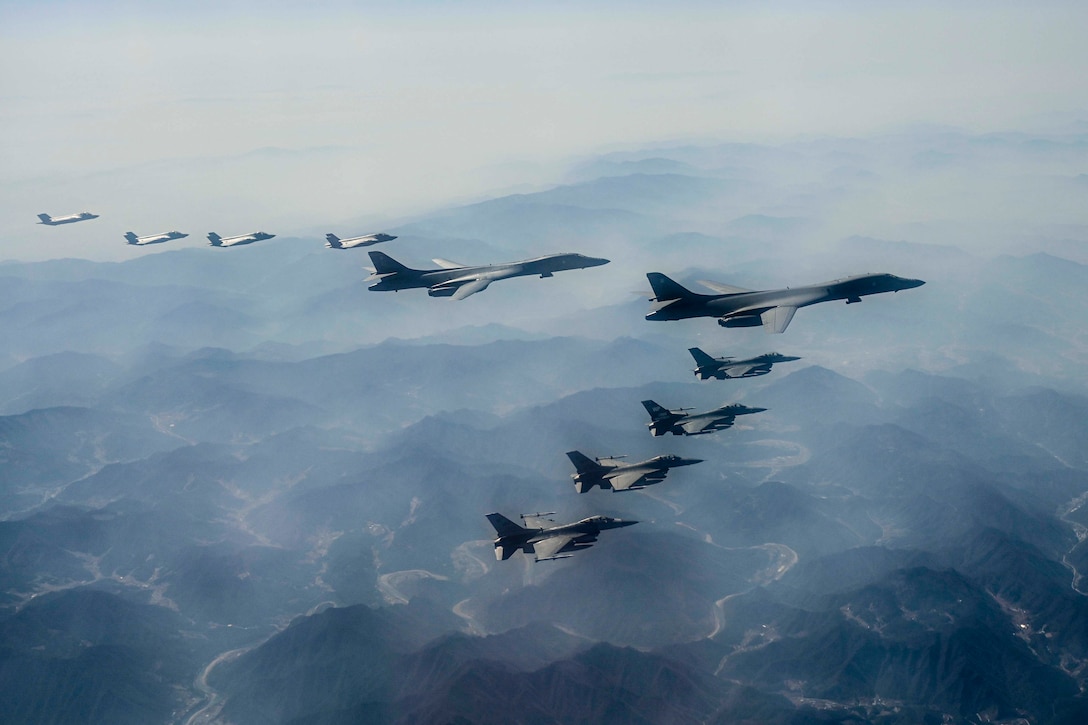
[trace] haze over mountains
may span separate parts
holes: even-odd
[[[329,252],[319,239],[282,237],[241,249],[161,248],[120,264],[70,259],[0,265],[0,695],[10,721],[147,723],[550,722],[1081,722],[1088,717],[1088,587],[1081,578],[1088,564],[1088,346],[1088,226],[1069,222],[1083,198],[1088,137],[916,132],[895,137],[649,148],[583,160],[555,187],[437,211],[401,222],[385,251],[408,265],[439,256],[467,263],[497,262],[571,250],[614,260],[603,268],[504,282],[462,302],[366,290],[363,252]],[[784,335],[720,328],[711,320],[647,323],[647,270],[761,289],[881,270],[928,281],[918,290],[802,309]],[[554,511],[560,521],[599,513],[641,521],[560,562],[495,561],[486,514]],[[575,494],[565,450],[642,459],[667,452],[706,460],[640,492]],[[699,439],[651,438],[640,399],[703,410],[733,400],[769,409]],[[749,356],[773,350],[803,358],[757,379],[696,382],[687,348],[697,345],[713,355]]]

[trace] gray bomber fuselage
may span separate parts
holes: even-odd
[[[845,300],[849,303],[860,302],[863,296],[914,288],[925,284],[922,280],[903,278],[886,273],[864,274],[812,285],[774,290],[729,292],[724,294],[708,295],[691,292],[660,273],[647,273],[655,293],[654,306],[646,320],[676,320],[707,316],[719,318],[719,324],[726,327],[768,326],[769,331],[782,332],[795,309],[823,302]],[[776,307],[788,310],[787,316],[779,329],[760,316]]]

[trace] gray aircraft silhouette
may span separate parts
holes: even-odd
[[[80,212],[82,213],[68,215],[59,217],[52,217],[48,214],[44,213],[37,215],[40,220],[40,224],[51,226],[55,226],[60,225],[98,218],[98,215],[88,212]]]
[[[329,232],[326,236],[326,247],[337,249],[347,249],[370,246],[380,243],[395,240],[396,236],[383,233],[379,233],[342,239]]]
[[[600,532],[604,530],[629,526],[639,522],[596,515],[568,524],[558,525],[551,519],[543,518],[546,514],[521,514],[524,526],[517,524],[498,513],[491,513],[486,515],[498,535],[494,542],[496,560],[507,560],[520,548],[526,555],[533,554],[536,562],[570,557],[570,552],[588,548],[595,543]]]
[[[646,320],[676,320],[704,316],[717,317],[719,326],[728,327],[752,327],[762,325],[767,333],[781,333],[786,329],[798,308],[822,302],[844,300],[849,304],[859,302],[863,296],[913,288],[925,284],[922,280],[903,278],[884,273],[859,275],[819,284],[775,290],[755,291],[708,281],[700,282],[720,294],[709,295],[692,292],[661,273],[652,272],[647,275],[655,296],[651,301],[651,312],[646,316]]]
[[[776,352],[766,353],[755,357],[739,360],[733,357],[726,357],[714,358],[696,346],[688,349],[697,365],[693,373],[701,380],[715,379],[719,380],[760,376],[770,372],[773,364],[800,360],[800,357],[782,355]]]
[[[225,238],[214,232],[208,233],[207,237],[211,246],[216,247],[226,247],[246,245],[256,242],[273,238],[275,235],[259,231],[250,234],[227,237]]]
[[[174,231],[158,234],[139,236],[130,231],[125,233],[124,237],[129,245],[142,246],[161,243],[187,237],[189,234]]]
[[[571,475],[578,493],[584,493],[595,486],[616,491],[636,490],[663,481],[671,468],[701,463],[703,459],[685,459],[675,455],[662,455],[641,462],[628,464],[620,462],[620,457],[590,458],[578,451],[572,451],[565,453],[576,468],[576,473]]]
[[[643,405],[651,417],[651,422],[647,424],[653,436],[662,436],[669,432],[675,435],[699,435],[726,429],[733,425],[736,416],[764,412],[766,408],[755,408],[737,404],[726,405],[703,413],[686,413],[691,408],[683,408],[672,410],[666,409],[652,400],[643,400]]]
[[[449,297],[460,300],[485,289],[494,281],[513,277],[538,275],[543,278],[550,277],[556,272],[597,266],[607,264],[610,260],[573,253],[555,254],[512,263],[481,266],[464,266],[441,259],[431,260],[441,268],[434,270],[420,270],[407,267],[382,252],[370,251],[369,255],[374,265],[373,274],[367,281],[377,280],[375,284],[368,286],[371,291],[395,291],[414,288],[428,288],[428,295],[435,297]]]

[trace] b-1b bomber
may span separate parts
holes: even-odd
[[[690,408],[684,408],[669,410],[652,400],[643,400],[642,404],[650,415],[651,422],[647,424],[653,437],[662,436],[668,433],[688,436],[706,434],[732,427],[737,416],[765,412],[765,408],[748,407],[740,404],[725,405],[716,409],[700,413],[689,413]]]
[[[573,523],[558,525],[552,520],[544,517],[550,514],[525,514],[521,516],[524,526],[518,524],[498,513],[491,513],[486,515],[498,535],[494,542],[496,560],[508,560],[519,548],[527,555],[534,555],[534,561],[541,561],[568,558],[572,552],[591,547],[601,531],[635,525],[638,521],[624,520],[598,515],[589,517]]]
[[[924,284],[923,280],[903,278],[887,273],[858,275],[824,283],[785,289],[756,291],[709,281],[701,281],[703,285],[719,293],[711,295],[692,292],[663,274],[651,271],[647,276],[655,295],[651,300],[651,312],[645,316],[647,320],[677,320],[698,317],[717,317],[719,325],[726,328],[763,326],[765,333],[783,333],[799,308],[827,301],[844,300],[849,304],[861,302],[863,296],[914,288]]]
[[[577,470],[572,476],[577,493],[584,493],[596,486],[614,491],[637,490],[664,480],[671,468],[701,463],[703,459],[686,459],[676,455],[662,455],[636,463],[623,463],[619,457],[590,458],[577,450],[565,453]]]

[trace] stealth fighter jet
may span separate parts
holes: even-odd
[[[370,246],[376,244],[393,240],[397,238],[396,236],[383,233],[379,233],[342,239],[329,232],[326,236],[326,247],[337,249],[346,249]]]
[[[571,451],[566,453],[578,472],[571,475],[578,493],[584,493],[595,486],[616,491],[635,490],[663,481],[671,468],[701,463],[702,459],[685,459],[675,455],[662,455],[638,463],[624,464],[616,457],[599,458],[591,459],[578,451]]]
[[[646,316],[646,320],[675,320],[706,316],[719,318],[717,323],[724,327],[752,327],[762,325],[767,333],[783,333],[798,308],[826,301],[845,300],[848,304],[860,302],[863,296],[918,287],[925,283],[921,280],[902,278],[886,273],[858,275],[820,284],[776,290],[754,291],[713,282],[701,282],[719,294],[709,295],[692,292],[661,273],[652,272],[647,274],[655,296],[651,301],[651,312]]]
[[[37,215],[40,220],[40,224],[51,226],[55,226],[60,225],[98,218],[98,215],[88,212],[81,212],[81,213],[58,217],[52,217],[48,214],[44,213]]]
[[[212,247],[226,247],[246,245],[256,242],[273,238],[275,235],[259,231],[250,234],[228,237],[224,238],[216,233],[212,232],[206,235]]]
[[[760,376],[770,372],[773,364],[794,361],[801,359],[800,357],[788,356],[773,352],[760,355],[755,357],[739,360],[733,357],[714,358],[696,346],[688,349],[698,366],[694,370],[695,375],[701,380],[715,379],[719,380]]]
[[[164,233],[142,236],[138,236],[132,232],[128,232],[124,235],[129,245],[143,246],[148,245],[162,243],[186,237],[189,234],[174,231]]]
[[[590,547],[597,539],[601,531],[629,526],[639,522],[600,516],[592,516],[573,523],[558,525],[551,519],[543,518],[546,514],[522,515],[523,525],[519,525],[498,513],[491,513],[486,515],[498,535],[494,542],[496,560],[507,560],[520,548],[526,555],[533,554],[535,561],[541,561],[568,558],[572,552]]]
[[[609,263],[607,259],[590,257],[575,253],[555,254],[518,262],[483,266],[464,266],[441,259],[432,260],[441,269],[429,270],[420,270],[407,267],[382,252],[370,251],[369,255],[374,265],[374,273],[367,281],[378,280],[368,288],[373,291],[395,291],[414,288],[428,288],[428,295],[435,297],[449,297],[460,300],[485,289],[494,281],[513,277],[538,275],[543,278],[552,276],[556,272],[597,266]]]
[[[641,401],[651,418],[651,422],[647,424],[653,436],[662,436],[669,432],[675,435],[699,435],[726,429],[733,426],[736,416],[762,412],[767,409],[749,407],[738,404],[726,405],[713,410],[701,413],[688,413],[690,407],[671,410],[666,409],[652,400]]]

